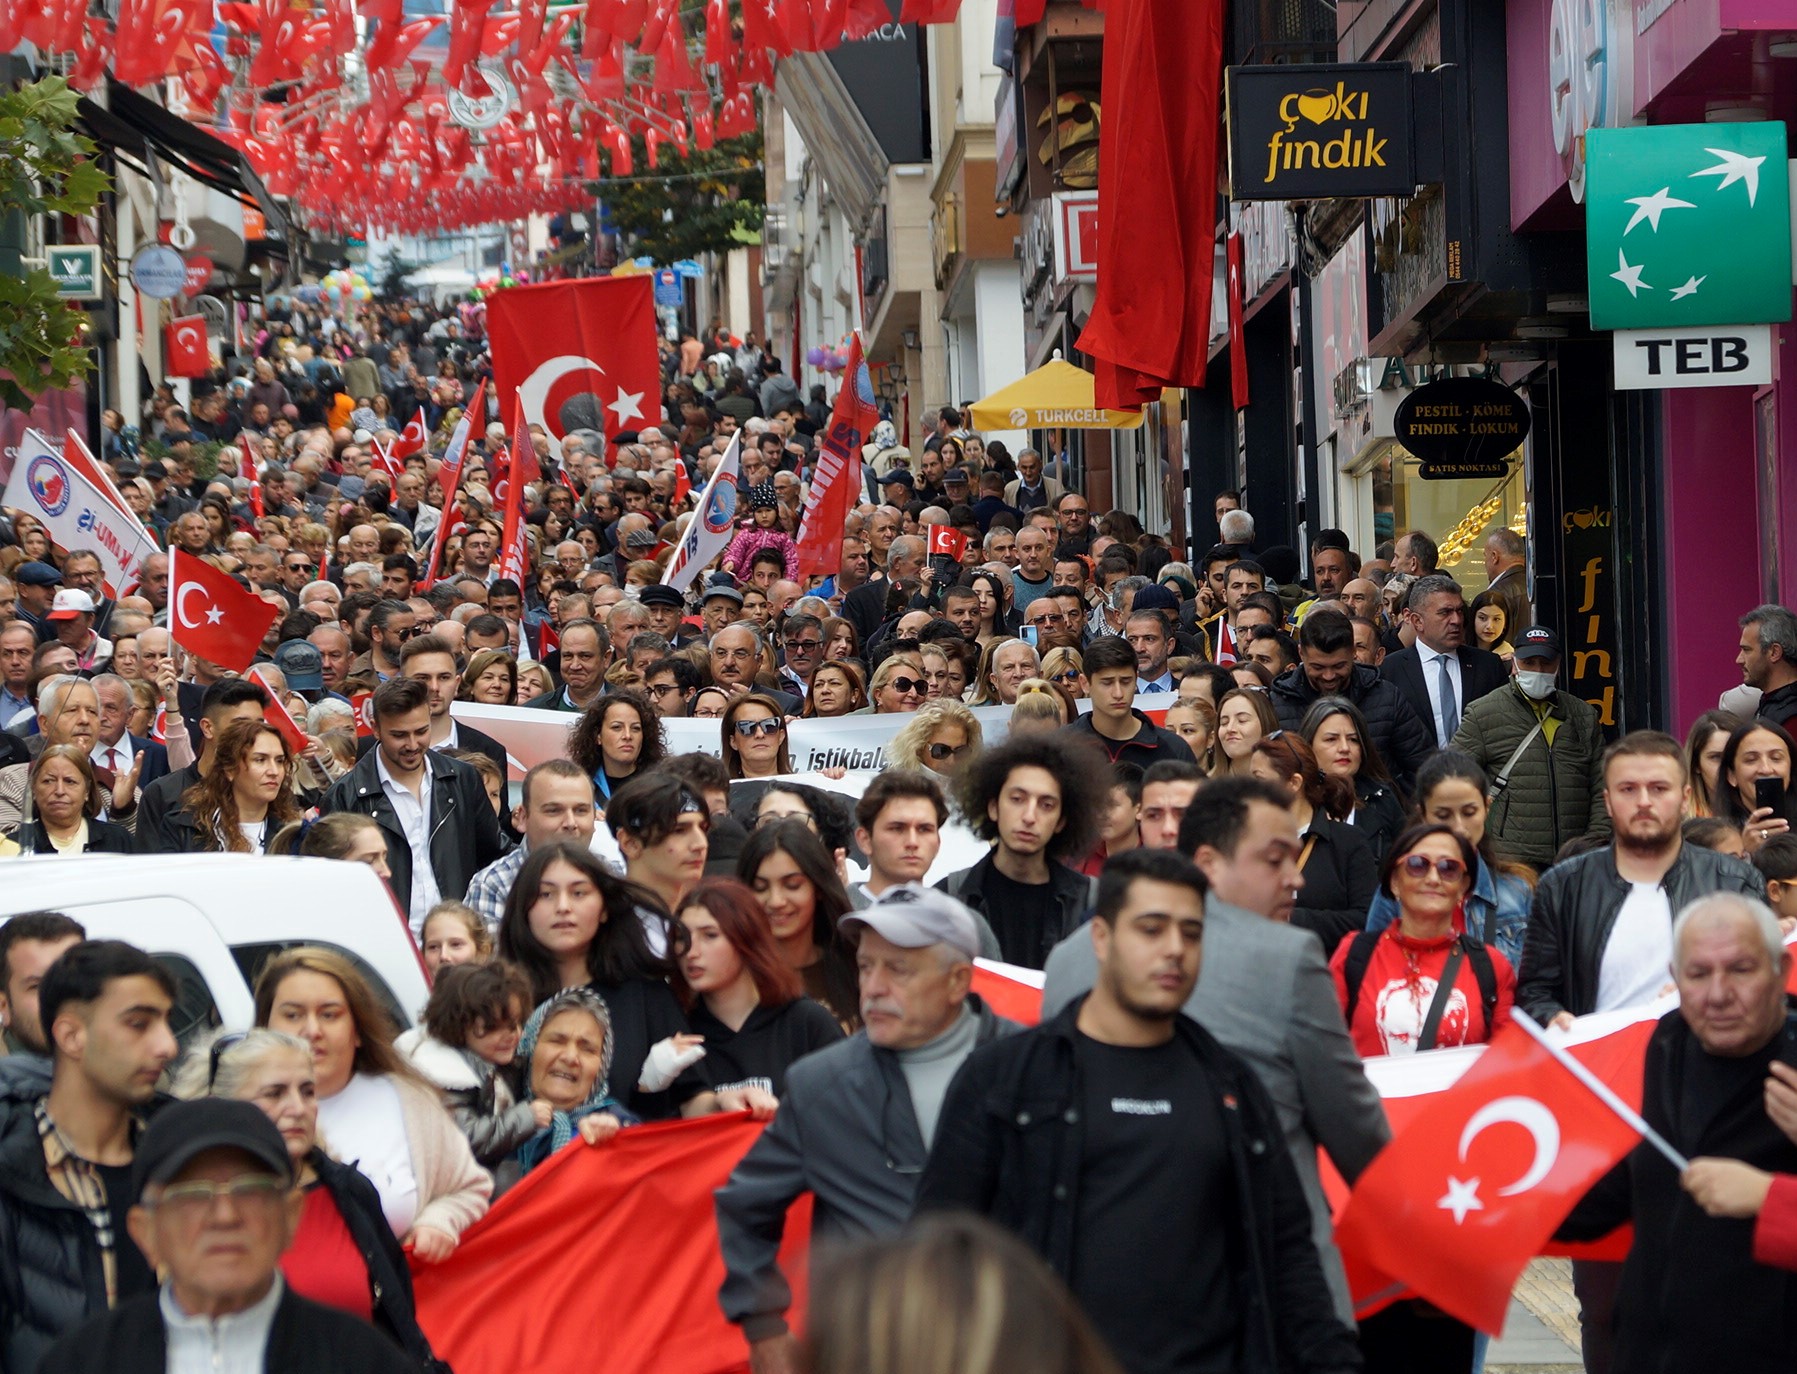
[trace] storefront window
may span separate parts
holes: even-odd
[[[1510,455],[1508,474],[1498,479],[1425,480],[1420,476],[1418,461],[1400,448],[1392,448],[1372,470],[1376,531],[1381,542],[1415,528],[1425,531],[1440,545],[1440,571],[1454,577],[1469,600],[1488,585],[1484,562],[1484,542],[1492,531],[1506,526],[1526,535],[1526,494],[1522,451]]]

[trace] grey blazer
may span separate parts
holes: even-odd
[[[1288,924],[1275,922],[1212,898],[1207,899],[1201,979],[1184,1010],[1253,1067],[1275,1103],[1313,1218],[1313,1235],[1339,1315],[1352,1326],[1353,1308],[1343,1266],[1333,1242],[1329,1207],[1322,1190],[1316,1154],[1320,1142],[1343,1177],[1352,1183],[1391,1136],[1384,1111],[1348,1035],[1329,971],[1314,935]],[[1093,986],[1097,970],[1088,930],[1081,928],[1055,947],[1046,964],[1042,1014],[1044,1021]]]

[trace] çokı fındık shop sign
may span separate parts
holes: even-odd
[[[1427,479],[1502,477],[1508,470],[1508,458],[1526,438],[1530,425],[1530,411],[1523,399],[1497,381],[1470,377],[1440,379],[1415,389],[1399,403],[1394,416],[1394,435],[1402,446],[1421,461],[1420,475]]]
[[[1230,159],[1230,195],[1235,200],[1310,200],[1343,197],[1408,196],[1416,187],[1411,68],[1402,62],[1229,67],[1226,73],[1226,105]]]

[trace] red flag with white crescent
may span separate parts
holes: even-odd
[[[504,499],[504,517],[498,567],[499,576],[510,579],[521,587],[526,584],[528,560],[523,518],[524,464],[534,461],[534,452],[521,398],[516,405],[510,468]]]
[[[393,456],[400,459],[425,450],[428,444],[429,432],[425,421],[424,410],[420,405],[402,430],[392,450]]]
[[[275,605],[258,597],[221,571],[193,555],[172,547],[169,552],[168,627],[174,640],[185,649],[232,672],[244,672],[254,660],[264,637],[279,613]]]
[[[310,745],[310,738],[302,727],[296,722],[272,684],[259,665],[252,667],[245,676],[261,685],[268,694],[269,699],[264,708],[264,720],[282,736],[296,755],[301,753]]]
[[[832,572],[840,567],[844,524],[857,495],[851,487],[853,461],[879,418],[869,372],[858,333],[851,338],[848,360],[806,499],[798,537],[800,577]]]

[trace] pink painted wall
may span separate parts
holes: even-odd
[[[1671,714],[1664,724],[1681,738],[1694,717],[1715,706],[1720,693],[1741,681],[1733,660],[1738,642],[1737,617],[1761,601],[1752,394],[1748,388],[1670,390],[1663,393],[1666,622]]]

